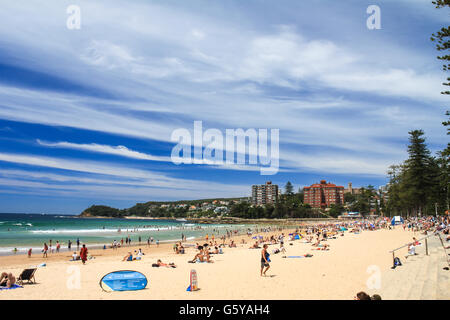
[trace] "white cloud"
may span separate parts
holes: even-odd
[[[64,148],[80,150],[109,154],[125,157],[136,159],[154,161],[172,162],[171,158],[162,156],[156,156],[131,150],[124,146],[114,146],[95,144],[96,143],[88,144],[79,144],[68,142],[57,142],[55,143],[45,142],[38,139],[37,141],[39,145],[49,147]]]
[[[440,124],[439,115],[443,113],[439,85],[444,80],[439,70],[434,71],[425,61],[433,59],[414,49],[398,45],[395,38],[370,37],[371,46],[359,42],[367,35],[356,30],[351,44],[342,37],[335,38],[317,37],[299,26],[269,26],[273,21],[244,20],[235,10],[212,15],[206,7],[202,14],[195,8],[141,2],[133,3],[118,1],[113,5],[106,1],[86,2],[82,4],[82,28],[79,33],[65,30],[65,4],[59,1],[43,5],[38,1],[30,1],[25,4],[8,1],[0,13],[0,37],[17,56],[21,67],[38,70],[82,84],[94,91],[98,88],[117,95],[115,99],[98,98],[80,93],[67,93],[2,85],[0,89],[0,118],[4,119],[69,127],[167,142],[173,130],[180,127],[191,129],[193,120],[203,120],[205,125],[220,128],[280,128],[280,143],[286,146],[280,154],[288,169],[307,167],[318,171],[381,174],[383,165],[395,162],[404,155],[396,140],[400,137],[406,139],[407,131],[413,126],[422,127],[436,143],[444,143],[444,137],[434,128]],[[52,147],[63,147],[148,160],[168,160],[123,147],[98,144],[61,142]],[[303,145],[325,148],[347,150],[347,156],[342,156],[342,150],[323,153],[300,150]],[[313,19],[307,12],[298,12],[299,18]],[[412,115],[409,122],[404,120],[408,112]],[[346,17],[340,16],[335,21],[344,21]],[[375,163],[371,158],[386,160]],[[327,158],[338,159],[333,163]]]
[[[0,184],[13,186],[34,187],[46,186],[46,188],[65,189],[82,189],[76,182],[83,183],[83,187],[97,185],[93,188],[83,188],[85,195],[96,188],[100,190],[115,190],[113,194],[120,194],[121,190],[128,192],[132,190],[154,190],[147,195],[153,197],[175,193],[172,198],[189,194],[198,198],[209,196],[215,197],[219,194],[226,196],[246,196],[250,190],[247,185],[226,184],[207,181],[173,178],[160,173],[111,164],[106,162],[69,160],[57,158],[14,154],[0,153],[0,161],[33,166],[71,171],[64,174],[45,173],[21,170],[5,170],[0,176],[6,176]],[[73,172],[88,174],[88,176],[73,176]],[[66,184],[48,183],[48,179],[59,182],[66,182]],[[29,181],[36,179],[40,181]]]

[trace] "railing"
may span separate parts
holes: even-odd
[[[444,253],[446,257],[447,263],[450,268],[450,264],[449,255],[447,253],[446,248],[443,241],[440,233],[438,233],[438,236],[439,238],[444,251]],[[447,266],[447,271],[448,269],[448,268]]]
[[[435,232],[431,233],[433,234],[427,235],[428,236],[416,240],[416,241],[420,241],[425,240],[426,255],[428,255],[428,244],[427,239],[432,236],[437,235],[440,233],[435,231]],[[392,253],[393,257],[393,265],[395,268],[395,252],[400,249],[407,247],[411,244],[409,243],[388,252]]]

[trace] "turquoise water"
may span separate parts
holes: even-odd
[[[0,255],[13,254],[13,249],[17,248],[19,253],[26,253],[29,248],[33,248],[33,253],[41,252],[45,241],[48,245],[51,239],[54,248],[57,240],[59,241],[63,250],[67,248],[67,244],[69,240],[73,243],[71,248],[76,248],[76,242],[78,238],[81,244],[100,246],[111,244],[115,240],[119,241],[129,235],[132,240],[132,244],[138,244],[139,235],[144,245],[149,237],[153,237],[155,241],[165,242],[182,240],[180,235],[184,234],[188,240],[200,237],[215,232],[216,237],[225,234],[227,230],[245,230],[248,226],[244,226],[217,224],[213,225],[197,224],[173,220],[114,219],[99,219],[79,218],[72,216],[63,216],[28,214],[0,214]]]

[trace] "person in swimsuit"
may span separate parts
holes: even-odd
[[[43,258],[44,256],[46,259],[47,255],[48,247],[46,243],[44,243],[44,249],[42,250],[43,254]]]
[[[0,277],[0,286],[10,288],[15,284],[16,280],[14,276],[10,273],[3,272]]]
[[[122,261],[131,261],[135,260],[135,258],[134,260],[131,252],[127,252],[129,253],[124,257]]]
[[[263,275],[265,276],[267,271],[270,267],[269,261],[268,260],[269,254],[267,251],[268,245],[266,244],[264,244],[261,254],[261,266],[260,275],[263,276]],[[263,273],[263,270],[265,268],[266,268],[264,271]]]
[[[161,267],[176,268],[176,265],[173,263],[168,263],[170,264],[163,263],[159,258],[157,261],[157,265]]]

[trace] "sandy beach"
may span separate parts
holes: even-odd
[[[316,299],[353,299],[356,292],[367,289],[366,283],[370,275],[367,271],[368,266],[378,266],[382,272],[390,268],[392,260],[389,250],[404,244],[412,239],[413,233],[398,228],[392,230],[365,231],[359,234],[345,233],[345,236],[328,240],[331,250],[327,251],[316,250],[308,243],[304,243],[300,240],[286,242],[287,255],[303,255],[309,252],[314,257],[298,259],[284,259],[281,254],[271,254],[271,268],[267,273],[269,277],[261,277],[259,273],[261,249],[247,249],[252,242],[250,237],[242,236],[248,244],[240,244],[240,237],[233,238],[238,244],[238,248],[224,248],[224,254],[211,256],[215,263],[189,264],[197,250],[188,247],[185,255],[178,255],[173,252],[171,244],[153,245],[149,248],[146,244],[141,246],[145,254],[142,261],[123,262],[122,258],[130,249],[126,248],[101,250],[93,250],[89,253],[96,257],[83,265],[80,261],[70,262],[71,253],[65,252],[49,255],[47,260],[36,254],[31,259],[23,255],[0,257],[0,270],[19,275],[24,268],[37,265],[44,262],[47,266],[38,268],[36,275],[37,284],[26,285],[22,288],[0,291],[0,299],[172,299]],[[110,272],[118,270],[136,270],[146,275],[149,281],[146,289],[134,292],[103,292],[99,285],[100,278]],[[200,291],[186,292],[189,282],[189,275],[191,268],[197,271]],[[178,268],[155,268],[151,266],[158,258],[167,263],[174,262]],[[71,285],[79,274],[80,288]],[[269,245],[269,252],[280,245]],[[263,235],[279,234],[274,232]]]

